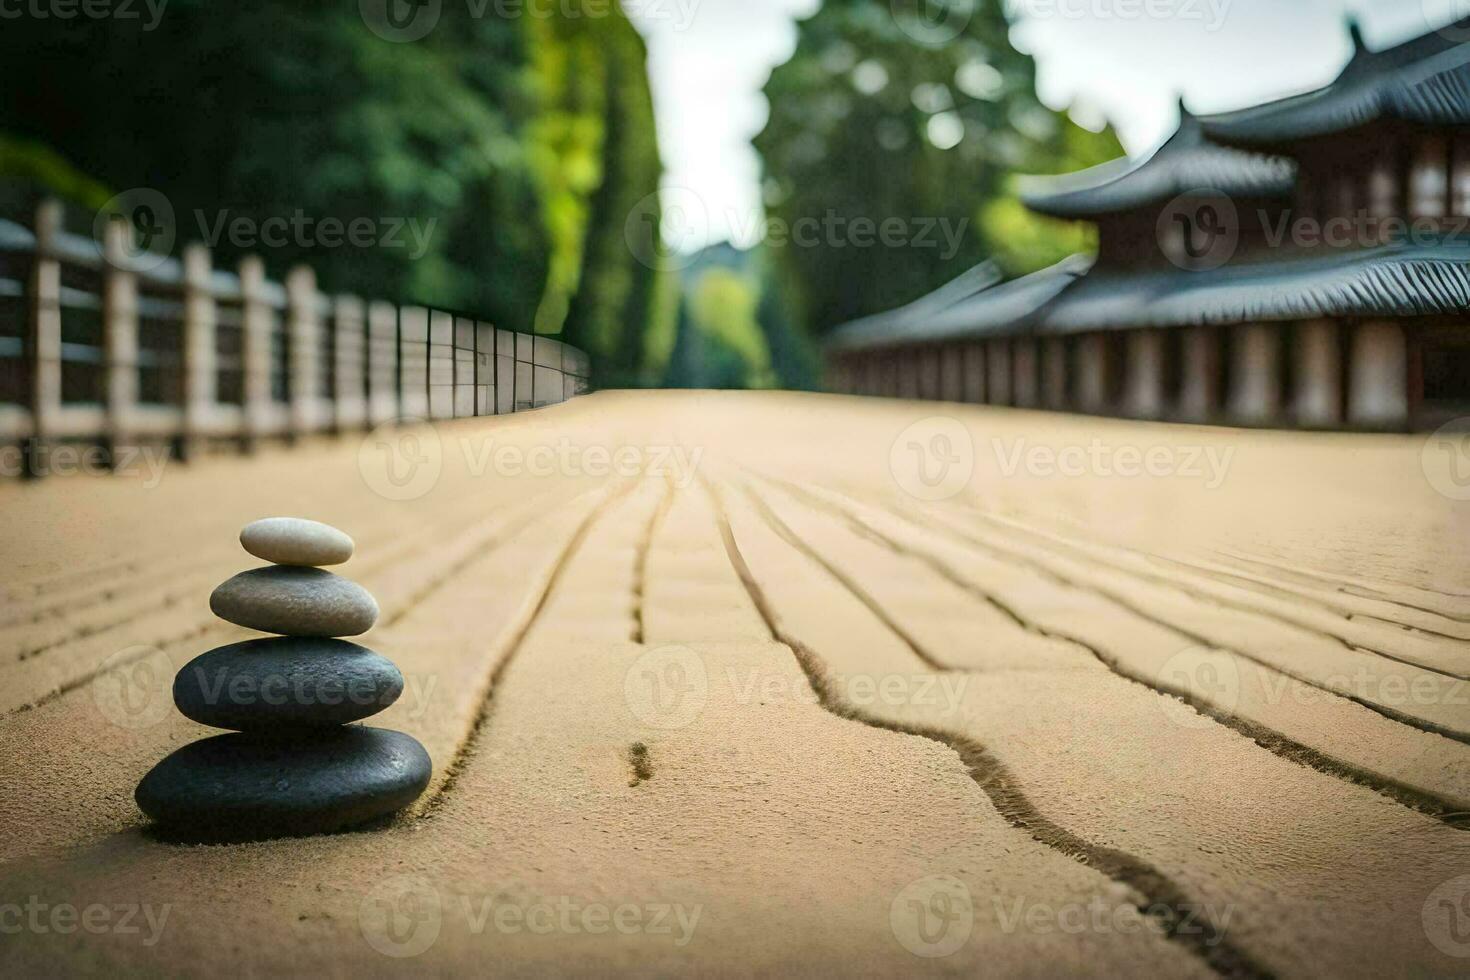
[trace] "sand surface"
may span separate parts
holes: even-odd
[[[128,474],[0,485],[0,778],[0,974],[300,975],[304,974],[713,975],[1465,976],[1470,965],[1470,516],[1419,437],[1284,434],[1166,426],[955,406],[784,394],[604,393],[528,415],[328,440]],[[237,545],[245,522],[279,514],[326,520],[355,536],[358,553],[339,570],[373,591],[383,615],[363,642],[399,663],[408,683],[401,701],[369,723],[413,733],[435,761],[430,791],[393,823],[360,833],[232,846],[185,846],[152,835],[131,797],[135,782],[167,752],[210,733],[172,710],[171,674],[201,651],[253,635],[210,616],[206,600],[217,582],[257,563]]]

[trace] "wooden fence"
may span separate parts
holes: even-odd
[[[194,243],[177,259],[131,254],[128,225],[112,221],[103,242],[63,231],[61,205],[50,200],[39,207],[33,229],[0,219],[0,444],[21,445],[27,473],[38,474],[38,449],[53,441],[93,442],[111,448],[147,441],[168,441],[183,459],[207,442],[231,441],[247,449],[261,439],[370,428],[401,417],[438,420],[519,412],[558,403],[588,390],[589,362],[584,352],[549,337],[519,333],[444,311],[319,293],[312,268],[298,266],[279,284],[267,279],[259,257],[245,257],[235,273],[214,269],[208,248]]]

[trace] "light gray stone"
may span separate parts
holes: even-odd
[[[300,518],[279,517],[259,520],[245,526],[240,535],[240,541],[245,550],[258,558],[281,565],[302,566],[321,566],[341,564],[349,560],[354,552],[354,540],[343,532],[327,524]]]
[[[215,589],[210,599],[211,610],[219,617],[237,625],[270,633],[311,637],[336,637],[355,636],[367,632],[375,623],[379,610],[376,601],[365,588],[347,579],[317,568],[276,565],[244,572],[231,578]]]

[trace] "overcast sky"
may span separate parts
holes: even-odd
[[[1197,113],[1219,111],[1319,86],[1334,77],[1352,50],[1343,24],[1348,11],[1357,11],[1370,47],[1382,47],[1422,33],[1470,12],[1468,0],[1005,0],[1026,11],[1012,31],[1014,43],[1037,58],[1039,95],[1049,106],[1072,106],[1078,120],[1111,120],[1131,153],[1144,151],[1172,131],[1180,94]],[[788,59],[795,47],[795,20],[815,12],[819,0],[624,0],[624,6],[649,42],[649,64],[665,169],[665,194],[698,201],[707,213],[707,243],[728,238],[749,246],[758,232],[760,166],[749,140],[764,127],[768,109],[761,91],[772,68]],[[1150,19],[1130,11],[1172,9],[1172,16]]]

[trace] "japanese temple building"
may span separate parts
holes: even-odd
[[[1470,413],[1470,24],[1468,20],[1385,51],[1371,52],[1353,27],[1355,55],[1335,82],[1319,91],[1228,114],[1197,118],[1182,110],[1178,132],[1144,160],[1121,160],[1065,177],[1028,179],[1021,190],[1024,203],[1038,214],[1097,225],[1099,251],[1005,283],[985,265],[909,306],[840,327],[828,346],[829,385],[836,391],[1184,421],[1309,428],[1426,429]]]

